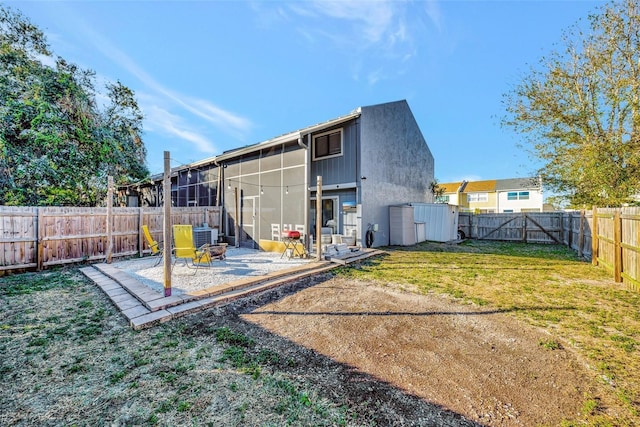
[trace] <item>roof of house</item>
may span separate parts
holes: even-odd
[[[438,188],[443,189],[445,194],[450,193],[457,193],[460,188],[465,182],[466,181],[461,181],[463,182],[443,183],[438,183]]]
[[[539,189],[541,185],[540,179],[537,177],[530,177],[528,178],[520,178],[497,180],[496,183],[496,191],[520,190],[525,189]]]
[[[492,192],[496,190],[496,180],[484,180],[482,181],[468,181],[465,187],[462,191],[466,193],[481,192]]]
[[[466,193],[487,192],[491,192],[528,189],[540,189],[541,185],[541,180],[537,177],[530,177],[526,178],[519,178],[491,180],[454,182],[448,183],[439,183],[438,186],[444,189],[444,193],[456,193],[461,188],[460,192]]]

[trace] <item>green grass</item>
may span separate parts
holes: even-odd
[[[217,425],[301,426],[367,425],[354,414],[352,402],[331,401],[317,394],[312,385],[289,373],[291,368],[304,369],[304,363],[270,347],[247,331],[218,323],[214,314],[205,313],[169,322],[148,330],[132,331],[104,294],[73,268],[0,277],[0,379],[4,387],[0,414],[21,414],[23,425]],[[594,385],[584,397],[581,417],[566,420],[562,425],[640,425],[640,294],[614,282],[605,270],[578,259],[572,251],[557,246],[468,241],[463,245],[421,244],[413,248],[389,249],[388,256],[364,262],[356,268],[340,268],[338,275],[383,285],[398,284],[419,293],[448,294],[462,302],[498,310],[548,331],[549,337],[538,344],[549,351],[572,349],[592,369]]]
[[[615,421],[602,411],[585,410],[588,424],[597,425],[640,425],[640,358],[637,353],[640,346],[640,293],[627,289],[625,285],[614,283],[606,270],[579,259],[574,252],[562,246],[474,241],[467,241],[461,245],[452,245],[425,243],[412,248],[388,248],[388,255],[362,264],[358,268],[342,269],[340,275],[355,279],[386,284],[412,285],[416,292],[447,294],[463,302],[495,308],[551,332],[552,338],[539,344],[549,350],[557,349],[565,343],[574,348],[596,372],[594,376],[601,379],[610,404],[620,406],[622,413]],[[595,401],[587,395],[586,402]]]
[[[148,330],[133,331],[105,295],[73,267],[52,272],[32,273],[0,277],[0,378],[3,388],[0,410],[4,422],[10,425],[199,425],[207,426],[270,425],[331,426],[335,420],[344,418],[346,401],[335,403],[317,395],[297,378],[288,374],[288,358],[245,333],[218,323],[215,315],[202,322],[195,316],[169,322]],[[289,384],[289,388],[274,388],[272,384],[279,381]]]

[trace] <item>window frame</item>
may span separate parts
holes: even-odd
[[[470,203],[481,203],[488,202],[489,198],[487,192],[476,192],[472,193],[467,193],[467,202]]]
[[[529,200],[530,198],[530,191],[513,191],[511,192],[507,192],[507,199],[508,201]]]
[[[323,160],[343,156],[344,150],[344,135],[343,128],[339,128],[323,132],[313,136],[312,147],[312,161]],[[340,141],[340,148],[338,153],[317,156],[316,152],[317,142],[318,139],[335,133],[339,133]],[[328,138],[327,139],[327,145],[328,143]],[[326,150],[328,151],[329,146]]]

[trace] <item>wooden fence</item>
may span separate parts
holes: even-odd
[[[640,291],[640,207],[628,207],[626,208],[602,208],[594,209],[592,214],[595,219],[593,223],[592,256],[592,264],[597,265],[602,265],[613,273],[615,281],[626,283],[629,288]]]
[[[141,230],[141,225],[146,224],[155,239],[161,242],[163,233],[163,208],[109,208],[47,207],[22,207],[0,206],[0,272],[34,268],[40,270],[53,266],[86,261],[109,260],[113,257],[140,255],[147,249]],[[221,207],[182,207],[172,209],[171,224],[190,224],[197,228],[206,222],[210,228],[219,228]]]
[[[569,212],[513,213],[503,213],[475,214],[463,212],[459,214],[459,227],[469,238],[506,241],[518,241],[528,243],[551,243],[567,245],[578,253],[580,257],[591,259],[594,265],[600,264],[612,272],[616,282],[623,282],[631,289],[640,290],[640,208],[633,207],[623,208],[595,208],[591,211]]]

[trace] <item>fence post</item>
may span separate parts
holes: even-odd
[[[522,239],[524,243],[527,243],[527,217],[526,213],[522,213],[522,221],[523,219],[522,232],[523,234]]]
[[[584,235],[584,226],[586,217],[585,216],[585,211],[581,209],[580,214],[579,232],[578,239],[578,254],[581,259],[583,257]]]
[[[112,215],[113,195],[114,189],[114,185],[113,176],[108,176],[108,188],[106,204],[107,209],[106,220],[107,247],[106,261],[109,265],[112,261],[113,241],[112,230],[113,220]]]
[[[573,213],[569,211],[568,216],[568,224],[567,229],[568,227],[567,246],[572,249],[573,239]],[[562,230],[562,237],[564,243],[564,230]],[[564,227],[564,218],[562,218],[562,224]]]
[[[614,216],[614,278],[616,283],[622,282],[622,248],[621,244],[622,234],[622,223],[621,219],[620,210],[616,209]]]
[[[44,254],[43,239],[44,231],[42,207],[36,208],[37,212],[37,231],[36,229],[37,235],[36,237],[37,241],[37,250],[36,254],[37,258],[36,263],[37,261],[37,271],[42,271],[43,267],[43,258]]]
[[[143,208],[139,206],[138,227],[138,241],[139,253],[139,257],[143,257],[143,245],[144,245],[142,232],[143,218]]]
[[[470,234],[470,238],[478,238],[478,228],[477,230],[478,222],[475,213],[471,212],[470,213],[469,218],[470,218],[469,222],[470,226],[469,225]]]
[[[592,265],[598,265],[598,249],[599,243],[598,232],[597,207],[593,207],[592,221],[593,225],[592,226]]]

